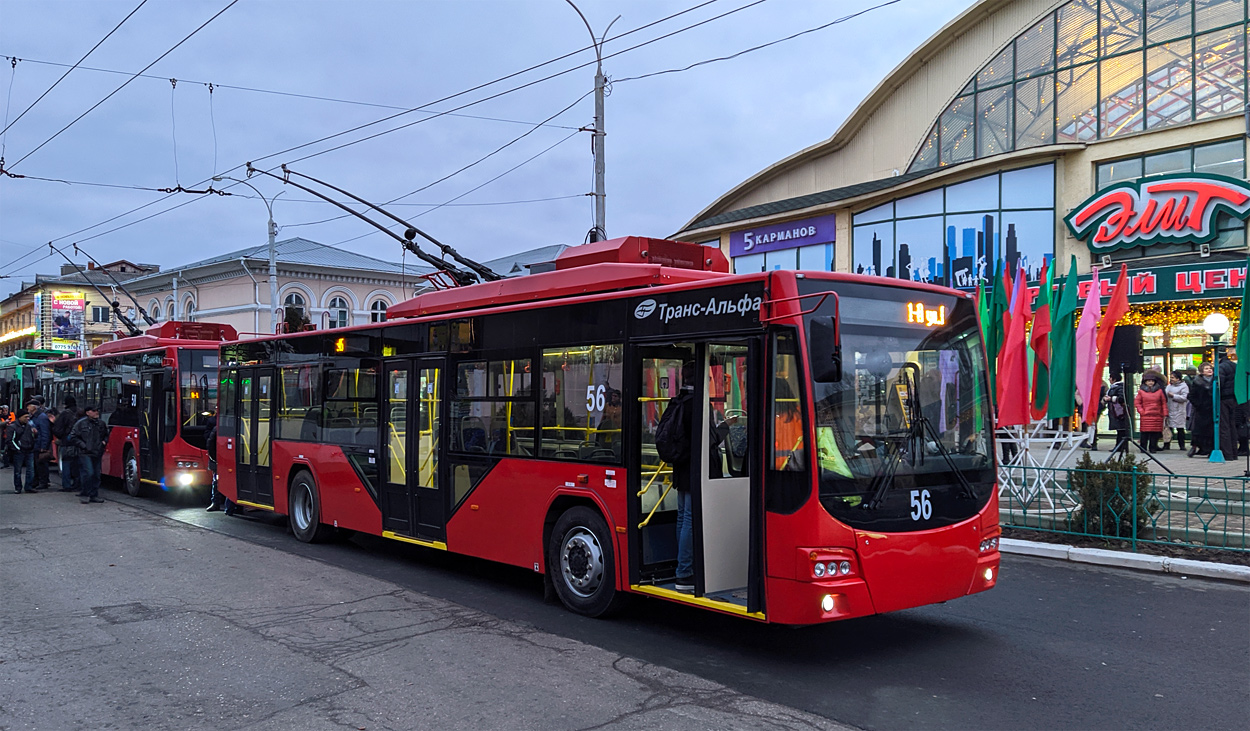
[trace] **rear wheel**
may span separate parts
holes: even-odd
[[[564,605],[573,612],[592,617],[604,616],[617,609],[624,598],[615,588],[615,566],[611,535],[604,520],[596,511],[584,506],[576,506],[563,513],[557,521],[552,532],[548,552],[548,568],[556,593]]]
[[[142,489],[138,459],[132,447],[126,447],[123,459],[123,483],[128,494],[133,497],[138,497]]]
[[[302,471],[297,474],[292,482],[289,495],[289,524],[293,533],[300,541],[308,543],[322,542],[333,534],[333,527],[322,525],[318,490],[310,473]]]

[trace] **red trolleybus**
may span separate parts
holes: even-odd
[[[111,428],[109,443],[101,465],[101,474],[121,479],[129,495],[138,496],[145,485],[165,490],[205,489],[212,483],[205,448],[206,422],[217,408],[218,348],[221,342],[238,338],[235,328],[223,324],[170,321],[148,329],[146,333],[100,344],[90,357],[62,360],[41,365],[41,390],[58,408],[66,395],[74,394],[81,408],[89,403],[99,403],[102,417]]]
[[[593,617],[607,612],[627,593],[644,594],[764,621],[806,625],[944,601],[989,589],[998,578],[998,512],[985,359],[972,297],[954,290],[875,277],[790,270],[732,276],[721,252],[696,245],[628,237],[572,248],[558,258],[555,271],[426,293],[389,309],[387,323],[229,343],[222,346],[219,489],[238,504],[287,515],[296,538],[316,542],[343,528],[530,568],[545,575],[567,608]],[[670,465],[659,458],[654,437],[661,415],[678,392],[688,363],[693,397],[690,463]],[[689,485],[692,505],[694,592],[678,592],[674,583],[678,549],[675,477]]]

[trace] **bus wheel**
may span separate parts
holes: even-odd
[[[564,605],[573,612],[592,617],[604,616],[617,609],[623,597],[616,591],[614,556],[608,527],[597,511],[584,506],[575,506],[563,513],[557,521],[552,532],[548,560],[548,568],[557,594]]]
[[[133,497],[139,497],[142,487],[138,460],[133,449],[128,446],[125,450],[123,460],[123,483],[128,494]]]
[[[296,538],[303,542],[310,543],[322,542],[332,534],[333,529],[320,522],[320,508],[318,492],[312,476],[306,471],[300,471],[292,481],[289,496],[289,524]]]

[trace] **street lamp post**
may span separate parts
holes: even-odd
[[[1220,447],[1220,416],[1221,406],[1220,383],[1220,359],[1221,337],[1228,332],[1230,324],[1228,318],[1221,313],[1216,312],[1208,315],[1203,322],[1204,330],[1212,337],[1214,366],[1213,371],[1213,422],[1214,430],[1213,445],[1208,462],[1215,463],[1222,463],[1226,462]]]
[[[595,229],[591,235],[591,241],[607,238],[606,227],[605,154],[604,145],[605,132],[604,125],[604,100],[606,80],[602,70],[602,46],[608,31],[619,16],[609,24],[602,37],[596,37],[587,19],[571,0],[565,0],[579,14],[591,36],[596,56],[595,95],[595,113],[593,137],[594,171],[595,190],[593,194],[595,201]]]
[[[271,198],[267,199],[255,186],[246,181],[224,176],[213,177],[214,181],[228,180],[250,187],[259,197],[266,206],[268,213],[268,271],[270,300],[269,317],[269,333],[276,332],[277,321],[278,293],[276,259],[276,238],[277,228],[273,219],[272,202],[285,191],[279,192]]]

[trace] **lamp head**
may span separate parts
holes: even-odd
[[[1219,338],[1228,332],[1230,325],[1228,318],[1224,314],[1217,312],[1213,312],[1206,317],[1203,322],[1203,326],[1206,333],[1215,338]]]

